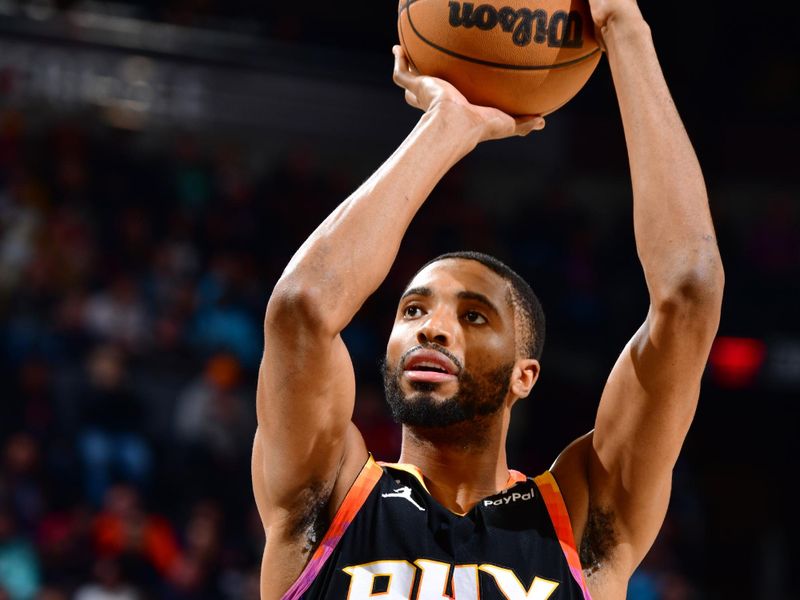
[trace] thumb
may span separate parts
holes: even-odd
[[[544,129],[546,123],[543,117],[536,115],[531,116],[527,116],[515,118],[516,130],[519,135],[525,135],[533,131],[538,131]]]

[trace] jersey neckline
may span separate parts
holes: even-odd
[[[509,476],[504,488],[479,500],[469,511],[462,513],[453,510],[445,506],[435,498],[426,485],[423,474],[418,466],[408,463],[391,463],[380,461],[376,463],[382,467],[386,467],[402,471],[411,475],[418,481],[430,498],[445,510],[458,517],[465,517],[473,511],[485,500],[505,492],[520,483],[527,481],[528,477],[521,472],[511,469],[508,470]]]

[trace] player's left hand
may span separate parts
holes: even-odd
[[[595,27],[596,37],[604,50],[605,46],[603,36],[605,28],[613,21],[620,23],[634,23],[643,22],[643,18],[636,0],[588,0]]]
[[[596,27],[600,30],[607,25],[611,19],[633,19],[637,18],[641,19],[641,13],[636,0],[588,0],[590,7],[593,20]]]

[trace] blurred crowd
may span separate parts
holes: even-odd
[[[359,174],[328,169],[309,147],[290,150],[259,164],[247,149],[232,143],[207,144],[182,134],[153,149],[138,134],[89,126],[70,119],[35,125],[19,112],[0,112],[0,378],[0,600],[240,599],[258,598],[258,575],[264,535],[250,491],[249,453],[255,428],[255,376],[261,355],[261,317],[271,288],[292,253],[320,220],[357,185]],[[643,313],[631,314],[631,303],[644,309],[646,297],[627,217],[614,227],[596,228],[555,183],[535,192],[523,214],[493,213],[486,204],[464,201],[464,176],[457,169],[443,184],[414,226],[384,290],[369,302],[345,335],[360,381],[356,418],[372,451],[382,460],[396,458],[399,436],[384,407],[377,365],[391,324],[396,293],[422,262],[442,251],[471,248],[497,253],[531,280],[544,302],[554,340],[550,359],[555,375],[541,385],[571,399],[543,414],[553,423],[533,441],[530,433],[519,429],[510,440],[517,467],[543,469],[554,455],[536,456],[534,448],[552,450],[589,427],[602,375],[592,384],[581,382],[579,362],[563,358],[571,348],[612,357]],[[745,238],[735,221],[752,216],[723,210],[718,218],[728,271],[754,274],[732,282],[734,289],[757,285],[767,292],[800,280],[798,208],[779,194],[764,200]],[[674,507],[656,546],[632,582],[630,599],[705,598],[701,556],[705,551],[702,503],[694,492],[691,466],[677,472]],[[740,320],[756,319],[756,308],[740,300]],[[576,424],[566,421],[571,406],[581,415]],[[524,409],[519,418],[534,423],[533,409]]]

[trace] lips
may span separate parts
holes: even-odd
[[[422,349],[413,352],[405,358],[403,369],[404,373],[409,380],[414,381],[437,383],[456,380],[457,378],[458,368],[452,360],[440,352],[434,350]]]

